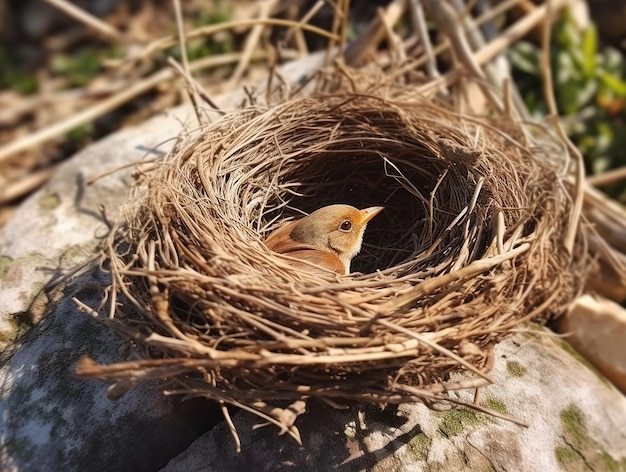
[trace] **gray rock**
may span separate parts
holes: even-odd
[[[567,339],[569,343],[623,392],[626,393],[626,343],[626,308],[600,296],[583,295],[576,300],[559,320],[558,330]]]
[[[104,362],[119,360],[120,341],[107,330],[77,310],[69,298],[76,295],[95,308],[100,300],[99,286],[106,282],[96,273],[83,276],[71,286],[54,289],[47,288],[65,269],[89,260],[106,228],[97,209],[99,204],[105,204],[113,218],[126,197],[131,171],[125,171],[103,179],[88,188],[84,183],[89,177],[116,166],[143,158],[146,149],[158,145],[164,136],[176,136],[181,126],[173,117],[160,117],[132,130],[123,131],[85,150],[61,167],[53,180],[40,192],[26,202],[2,231],[0,238],[1,269],[0,274],[0,330],[4,353],[0,370],[0,470],[152,470],[162,465],[213,424],[210,415],[204,417],[189,410],[194,406],[207,414],[208,402],[182,403],[178,400],[163,397],[145,386],[132,392],[116,404],[105,399],[106,385],[96,382],[86,382],[73,377],[72,372],[79,357],[87,352]]]
[[[464,408],[456,408],[446,412],[433,412],[421,404],[404,404],[395,411],[382,411],[374,406],[337,410],[318,402],[310,402],[308,413],[295,421],[302,436],[303,447],[299,447],[290,437],[278,437],[276,428],[251,429],[260,421],[250,413],[240,411],[233,418],[241,439],[242,452],[237,454],[227,426],[222,423],[195,441],[191,447],[170,462],[161,472],[246,470],[369,471],[460,471],[467,470],[524,471],[626,470],[626,398],[598,373],[587,366],[566,343],[554,338],[547,329],[511,336],[495,347],[495,366],[491,374],[497,383],[481,390],[480,405],[530,422],[528,428]],[[459,398],[471,402],[474,396],[465,391]]]
[[[4,349],[22,332],[40,321],[53,302],[62,295],[45,288],[64,270],[85,262],[94,254],[94,250],[107,229],[98,210],[99,205],[105,205],[109,218],[114,218],[127,196],[131,170],[127,169],[106,177],[87,187],[85,182],[91,177],[128,163],[141,160],[149,149],[159,146],[159,152],[166,152],[171,143],[162,143],[164,136],[175,137],[182,127],[173,114],[169,117],[158,117],[136,128],[125,130],[87,148],[60,167],[54,178],[40,191],[24,203],[0,233],[0,331],[0,346]],[[182,115],[185,110],[179,109],[177,114]]]

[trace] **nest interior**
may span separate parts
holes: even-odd
[[[582,287],[584,250],[567,251],[562,243],[570,225],[571,202],[563,178],[568,162],[564,148],[545,144],[529,134],[519,122],[502,116],[481,117],[459,114],[449,106],[418,97],[406,86],[390,86],[375,92],[338,89],[311,97],[290,99],[269,107],[252,106],[227,115],[191,139],[182,139],[170,156],[138,180],[125,213],[110,237],[107,258],[112,273],[111,312],[105,322],[132,343],[140,360],[109,366],[82,366],[81,375],[110,380],[167,379],[169,391],[199,395],[254,409],[255,402],[317,397],[387,402],[446,399],[446,377],[454,370],[470,369],[480,376],[488,367],[489,346],[526,320],[544,321],[559,314]],[[359,207],[382,205],[386,209],[369,224],[362,249],[349,276],[321,276],[289,266],[285,257],[268,251],[262,239],[283,222],[332,203],[346,203]],[[127,303],[119,309],[118,295]]]

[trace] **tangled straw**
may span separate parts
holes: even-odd
[[[139,360],[104,366],[84,358],[77,368],[78,375],[118,382],[112,395],[146,379],[163,379],[169,392],[202,396],[248,409],[294,434],[292,421],[269,406],[316,397],[330,401],[355,400],[383,403],[452,401],[446,391],[477,386],[491,380],[487,374],[490,346],[526,320],[544,321],[561,313],[582,287],[586,251],[568,252],[562,243],[569,229],[570,199],[563,179],[569,159],[564,149],[531,136],[522,124],[505,116],[483,117],[458,114],[453,107],[415,96],[412,88],[401,84],[354,89],[355,78],[309,98],[291,98],[269,107],[251,106],[225,116],[192,139],[181,140],[170,156],[136,182],[124,215],[111,232],[106,257],[112,275],[110,317],[101,320],[133,344]],[[347,203],[359,207],[382,204],[387,209],[367,227],[363,252],[352,262],[355,274],[343,276],[311,274],[288,265],[286,257],[268,251],[262,239],[284,221],[332,203]],[[452,370],[472,370],[475,379],[453,383],[447,379]],[[118,308],[118,295],[124,300],[123,309]]]

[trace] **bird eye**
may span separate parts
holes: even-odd
[[[351,221],[347,220],[344,220],[341,224],[339,228],[342,231],[350,231],[352,227],[352,225]]]

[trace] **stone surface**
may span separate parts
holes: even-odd
[[[88,317],[78,312],[70,297],[78,296],[91,306],[97,307],[100,299],[97,274],[86,274],[70,286],[51,289],[46,286],[63,274],[65,269],[89,260],[106,228],[96,208],[103,203],[113,218],[126,197],[130,176],[129,170],[103,179],[88,188],[85,183],[89,177],[121,164],[141,159],[148,149],[158,145],[165,136],[175,136],[181,128],[174,116],[157,118],[138,128],[121,132],[85,150],[61,167],[53,180],[23,205],[0,234],[0,329],[3,352],[0,373],[0,470],[50,471],[55,470],[103,470],[103,464],[114,470],[155,470],[212,425],[207,402],[188,404],[161,396],[144,386],[114,404],[105,398],[106,384],[75,379],[71,373],[79,357],[87,352],[103,361],[118,360],[119,340]],[[194,404],[201,413],[189,411]],[[144,440],[147,434],[153,438],[148,444]]]
[[[300,448],[291,438],[278,436],[276,428],[268,427],[252,430],[253,426],[261,421],[248,412],[239,412],[233,417],[244,449],[238,455],[226,424],[222,423],[200,438],[187,450],[169,463],[161,472],[245,470],[370,471],[469,471],[484,470],[507,471],[612,471],[626,470],[626,398],[596,372],[586,366],[565,343],[546,330],[538,329],[510,337],[496,347],[493,375],[497,383],[481,390],[479,404],[530,422],[527,428],[463,408],[434,413],[421,404],[402,404],[396,412],[371,406],[338,410],[317,402],[310,402],[308,413],[296,421],[304,445]],[[461,394],[464,400],[473,401],[470,392]]]
[[[584,295],[577,300],[560,320],[559,330],[573,346],[580,353],[618,387],[622,392],[626,393],[626,310],[621,306],[611,301],[602,298],[589,295]]]
[[[90,186],[85,185],[88,179],[118,166],[143,159],[151,148],[159,146],[158,152],[167,152],[171,143],[163,143],[165,137],[175,137],[181,128],[180,122],[173,116],[155,118],[139,127],[122,131],[84,150],[59,168],[54,178],[40,191],[24,203],[0,233],[0,346],[3,350],[20,334],[39,322],[46,312],[52,308],[54,299],[62,296],[45,288],[62,274],[64,270],[85,262],[92,256],[100,238],[106,233],[106,227],[98,210],[100,204],[106,205],[108,218],[114,218],[127,196],[131,170],[127,169],[103,178]],[[179,108],[178,115],[182,117],[189,112]]]
[[[71,300],[74,295],[91,307],[97,307],[100,300],[100,289],[106,282],[98,272],[86,273],[70,284],[53,285],[68,269],[88,261],[107,230],[98,208],[102,204],[110,221],[115,218],[128,193],[132,169],[121,170],[87,185],[90,178],[123,165],[162,155],[169,149],[184,123],[195,126],[191,108],[181,107],[136,127],[123,130],[87,148],[62,165],[53,179],[42,189],[24,203],[0,233],[0,463],[1,471],[48,471],[157,470],[222,418],[213,404],[201,399],[185,401],[165,397],[148,386],[137,388],[114,403],[106,399],[106,384],[80,380],[72,375],[77,360],[85,352],[100,362],[120,361],[120,341],[89,317],[79,312]],[[295,82],[319,65],[319,57],[286,65],[282,71],[284,77]],[[215,98],[224,111],[236,109],[246,96],[241,90]]]

